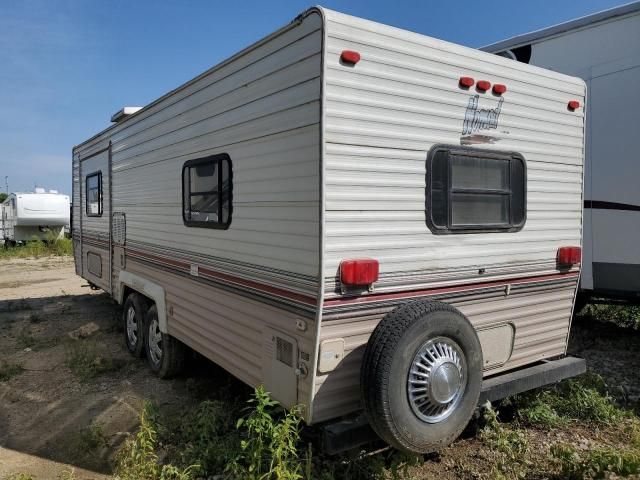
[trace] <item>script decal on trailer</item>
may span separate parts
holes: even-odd
[[[470,97],[465,113],[462,130],[461,145],[485,143],[493,144],[500,139],[496,137],[487,134],[477,133],[485,130],[493,130],[497,129],[502,106],[505,98],[499,98],[496,108],[479,108],[479,95],[476,94]]]

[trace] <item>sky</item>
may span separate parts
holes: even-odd
[[[296,0],[238,0],[234,1],[194,0],[0,0],[0,190],[5,192],[5,176],[8,176],[9,191],[32,191],[35,185],[71,194],[71,149],[110,125],[110,116],[124,106],[143,106],[289,22],[314,3]],[[619,0],[452,0],[326,0],[322,6],[471,47],[477,47],[626,3]]]

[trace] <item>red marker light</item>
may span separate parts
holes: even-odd
[[[464,76],[459,78],[459,85],[462,87],[469,88],[474,85],[475,81],[472,77],[468,77]]]
[[[507,87],[505,85],[501,84],[494,84],[493,89],[493,93],[500,95],[506,92],[507,91]]]
[[[367,286],[372,284],[378,280],[379,272],[379,262],[374,259],[355,259],[353,260],[343,260],[340,265],[340,277],[341,281],[344,285],[357,286]]]
[[[561,266],[567,267],[576,264],[580,264],[581,260],[581,247],[559,247],[557,254],[557,263]]]
[[[354,51],[347,50],[343,50],[341,54],[340,59],[343,63],[354,65],[358,63],[359,62],[361,57],[359,53]]]
[[[483,80],[479,80],[476,85],[476,88],[480,91],[484,92],[490,89],[491,88],[491,84],[489,81]]]
[[[579,108],[580,106],[580,102],[576,100],[572,100],[568,102],[568,108],[571,110],[575,110]]]

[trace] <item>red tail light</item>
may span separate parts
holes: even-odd
[[[480,91],[484,91],[482,92],[489,90],[491,86],[491,84],[489,81],[483,80],[479,80],[476,85],[476,88]]]
[[[579,108],[580,106],[580,102],[575,100],[572,100],[568,102],[568,108],[571,110],[575,110]]]
[[[494,84],[493,88],[493,92],[496,94],[500,95],[506,92],[507,91],[507,87],[505,85],[501,84]]]
[[[474,85],[475,81],[472,77],[468,77],[464,76],[459,78],[459,85],[462,87],[468,88]]]
[[[341,281],[344,285],[355,286],[367,286],[372,284],[378,280],[379,272],[379,262],[374,259],[354,259],[352,260],[343,260],[340,265],[340,275]]]
[[[574,247],[559,247],[557,254],[557,263],[561,266],[569,266],[581,263],[581,247]]]
[[[357,64],[360,60],[361,56],[358,52],[348,50],[344,50],[341,54],[340,58],[343,63],[345,63],[353,65]]]

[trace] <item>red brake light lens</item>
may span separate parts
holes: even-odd
[[[352,260],[343,260],[340,265],[340,277],[341,281],[344,285],[357,286],[367,286],[372,284],[378,280],[379,272],[379,262],[374,259],[354,259]]]
[[[488,90],[491,88],[491,84],[489,81],[483,80],[479,80],[476,85],[476,86],[479,91],[483,91],[483,92]]]
[[[581,263],[581,247],[572,246],[574,247],[559,247],[557,254],[557,263],[561,266],[569,266]]]
[[[359,53],[354,51],[347,50],[343,50],[341,54],[340,59],[343,63],[354,65],[358,63],[359,62],[361,57]]]
[[[459,78],[459,84],[460,86],[465,88],[469,88],[474,85],[475,81],[472,77],[468,77],[464,76]]]
[[[493,88],[493,92],[496,94],[500,95],[506,92],[507,91],[507,87],[505,85],[501,84],[494,84]]]
[[[575,100],[572,100],[568,102],[568,108],[571,110],[575,110],[579,108],[580,106],[580,102]]]

